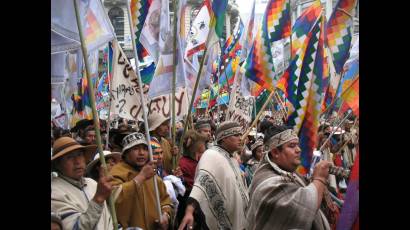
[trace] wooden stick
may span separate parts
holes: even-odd
[[[345,121],[352,113],[350,111],[344,118],[337,126],[336,129],[335,128],[332,132],[322,145],[319,149],[319,151],[322,151],[326,144],[334,134],[337,130]]]
[[[138,55],[136,47],[135,35],[134,28],[132,24],[131,10],[130,5],[131,0],[127,0],[127,5],[128,19],[131,33],[133,49],[135,58],[135,60],[134,58],[136,70],[135,71],[137,75],[138,81],[139,91],[144,120],[145,132],[147,142],[150,143],[151,138],[150,138],[148,122],[147,115],[147,104],[144,99],[143,90],[143,85],[139,69],[139,64]],[[160,203],[158,186],[157,181],[157,177],[153,175],[154,189],[156,201],[156,205],[157,213],[159,218],[157,219],[161,220],[162,218],[162,213]],[[153,154],[152,147],[149,143],[148,148],[150,161],[153,161]]]
[[[78,5],[76,0],[73,0],[74,4],[74,7],[79,34],[81,45],[82,52],[84,60],[86,71],[86,75],[88,86],[88,92],[90,96],[92,112],[97,145],[100,158],[101,166],[103,167],[104,173],[107,177],[109,174],[103,152],[103,148],[101,138],[100,130],[100,126],[98,114],[96,109],[95,100],[94,88],[93,83],[91,79],[91,74],[90,67],[88,61],[88,52],[86,47],[85,40],[83,33],[83,30],[79,13]],[[114,203],[113,195],[112,192],[108,199],[109,208],[113,221],[113,228],[116,230],[118,229],[118,225]]]
[[[280,111],[283,116],[284,120],[287,120],[287,113],[285,107],[284,103],[283,105],[281,98],[280,100],[280,97],[276,91],[275,92],[275,100],[279,103],[280,107]]]
[[[202,60],[201,61],[199,70],[197,76],[193,92],[192,97],[190,103],[190,105],[188,109],[188,113],[184,123],[185,123],[183,132],[178,146],[179,148],[179,153],[181,156],[182,152],[182,148],[183,138],[187,130],[188,125],[188,121],[190,118],[193,105],[195,98],[196,93],[199,85],[199,81],[201,76],[203,65],[206,57],[207,49],[208,49],[206,46],[205,48]]]
[[[177,10],[177,0],[173,0],[174,19],[173,22],[173,68],[172,89],[172,119],[172,145],[175,146],[176,142],[176,130],[175,105],[175,101],[176,83],[177,53],[177,19],[178,21],[177,15],[178,11]],[[176,155],[172,154],[172,169],[176,169]]]
[[[111,105],[112,101],[111,96],[109,98],[109,105],[108,112],[107,125],[106,130],[107,128],[106,143],[105,149],[108,150],[109,148],[109,138],[110,126],[111,118],[110,120]],[[108,52],[107,57],[108,55],[107,62],[107,73],[108,81],[109,95],[112,95],[111,94],[111,82],[109,69],[110,67],[109,56],[109,52],[110,48],[108,44]]]

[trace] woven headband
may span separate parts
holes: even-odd
[[[216,140],[218,141],[224,138],[235,135],[240,134],[242,134],[242,127],[238,126],[240,127],[236,126],[238,127],[233,127],[225,130],[223,131],[218,132],[217,135]]]
[[[204,124],[200,124],[196,125],[196,129],[207,128],[211,128],[211,125],[208,123],[202,123]]]
[[[270,148],[267,150],[270,150],[277,147],[282,145],[292,140],[299,140],[299,139],[296,133],[291,129],[288,129],[271,137],[267,143],[266,142],[265,146]]]

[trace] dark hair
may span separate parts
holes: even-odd
[[[99,170],[98,172],[97,167],[101,166],[101,164],[99,160],[95,165],[93,169],[93,170],[90,171],[87,176],[93,179],[98,182],[100,176],[99,174]]]
[[[144,134],[145,136],[145,123],[141,121],[140,123],[139,121],[139,132]]]
[[[265,148],[264,147],[264,145],[262,145],[257,147],[253,150],[252,151],[252,157],[255,158],[256,158],[256,152],[259,147]]]
[[[94,126],[90,125],[91,126],[87,126],[82,133],[82,134],[81,138],[85,138],[86,134],[90,131],[94,131]]]
[[[260,122],[259,127],[259,132],[264,133],[265,133],[266,129],[268,129],[273,123],[267,120],[262,120],[264,121]]]
[[[53,136],[54,140],[56,140],[61,137],[66,136],[71,137],[71,134],[69,130],[68,129],[64,129],[60,127],[53,127]]]
[[[292,129],[291,127],[282,125],[275,125],[271,123],[270,125],[266,126],[266,128],[264,134],[264,140],[263,140],[265,144],[268,142],[271,137],[288,129]],[[282,146],[277,146],[278,150],[282,150]]]
[[[318,129],[319,132],[322,131],[326,130],[329,126],[330,128],[330,125],[326,124],[321,124],[323,125],[319,126],[319,131]]]

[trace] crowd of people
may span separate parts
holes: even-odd
[[[174,144],[170,135],[170,119],[157,113],[148,115],[148,124],[149,130],[145,131],[143,123],[118,119],[114,125],[100,121],[100,127],[106,167],[101,166],[93,120],[81,120],[70,130],[53,127],[51,149],[51,229],[113,229],[113,216],[109,206],[114,207],[119,229],[324,229],[335,229],[346,191],[348,179],[337,174],[329,174],[330,168],[337,167],[350,170],[354,163],[358,141],[358,118],[350,117],[342,124],[333,116],[326,120],[322,120],[318,132],[317,149],[321,149],[323,160],[316,164],[310,176],[300,175],[296,170],[301,164],[301,150],[298,136],[291,127],[285,126],[283,120],[270,116],[264,117],[255,128],[251,130],[246,138],[242,139],[245,131],[239,123],[234,121],[217,122],[207,117],[194,119],[191,129],[184,133],[184,121],[177,122],[176,140]],[[145,132],[149,132],[150,140],[147,141]],[[152,161],[148,149],[152,148]]]

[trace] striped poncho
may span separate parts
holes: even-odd
[[[265,154],[258,168],[255,173],[249,190],[250,198],[249,208],[247,212],[247,229],[305,229],[316,229],[325,230],[330,229],[329,224],[322,211],[318,209],[317,204],[318,195],[316,187],[312,184],[306,185],[305,181],[298,175],[294,173],[287,172],[281,169],[273,162],[269,158],[269,154]]]

